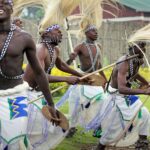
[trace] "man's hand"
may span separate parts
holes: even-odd
[[[140,87],[138,88],[142,89],[146,89],[150,87],[150,83],[144,84],[145,83],[140,83]]]
[[[54,106],[48,106],[49,110],[50,114],[51,112],[52,118],[51,120],[53,125],[55,124],[57,126],[59,124],[60,120],[57,113],[56,108],[55,110]]]
[[[71,53],[69,56],[69,57],[71,60],[75,60],[76,54],[75,53]]]
[[[80,80],[80,78],[75,76],[69,76],[71,77],[67,77],[66,80],[67,83],[70,84],[74,85],[75,84],[79,82]]]

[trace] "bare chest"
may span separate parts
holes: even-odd
[[[54,67],[56,60],[57,56],[57,52],[56,54],[55,50],[52,56],[48,51],[47,54],[47,55],[44,62],[45,64],[45,71],[49,70],[47,69],[52,69]]]
[[[90,57],[91,54],[93,58],[94,56],[95,58],[95,56],[98,50],[97,49],[95,46],[91,46],[85,47],[85,45],[81,52],[81,56],[82,55],[85,57]]]
[[[4,34],[2,35],[0,35],[0,42],[1,40],[0,45],[0,56],[4,58],[9,58],[7,57],[12,58],[14,58],[20,56],[23,52],[23,44],[20,43],[22,43],[22,39],[18,36],[15,34],[8,40],[6,39],[8,39],[8,35]]]

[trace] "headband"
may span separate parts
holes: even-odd
[[[55,29],[60,29],[60,26],[57,24],[50,26],[45,30],[46,33],[50,32]]]
[[[90,25],[85,29],[85,33],[91,30],[96,29],[97,29],[95,25]]]

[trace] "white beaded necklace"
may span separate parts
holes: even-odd
[[[14,32],[13,32],[16,28],[17,27],[13,24],[11,24],[10,32],[9,33],[7,37],[1,52],[0,57],[0,62],[2,60],[6,53],[11,40]]]
[[[51,69],[53,68],[55,63],[54,54],[54,48],[52,48],[51,44],[50,46],[50,41],[44,40],[41,41],[43,44],[44,42],[49,52],[50,57],[51,61],[51,62],[46,72],[46,73],[50,73]]]
[[[0,55],[0,61],[3,59],[8,49],[8,47],[12,38],[14,31],[16,28],[17,27],[13,24],[11,24],[10,32],[9,32],[3,47],[2,50],[1,54]],[[1,66],[0,69],[0,74],[3,78],[13,80],[21,79],[23,75],[23,74],[11,77],[4,74],[2,71]]]

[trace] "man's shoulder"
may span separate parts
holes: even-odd
[[[128,67],[128,61],[126,60],[127,59],[127,55],[124,55],[119,58],[117,62],[117,66],[119,66],[119,68],[122,68],[123,69],[123,68],[125,69],[126,67]],[[124,68],[125,67],[125,68]]]
[[[22,36],[26,38],[30,38],[31,39],[32,38],[31,34],[24,30],[18,27],[16,29],[16,33],[21,35]]]
[[[83,42],[81,43],[77,45],[76,45],[75,49],[82,50],[84,46],[84,43]]]

